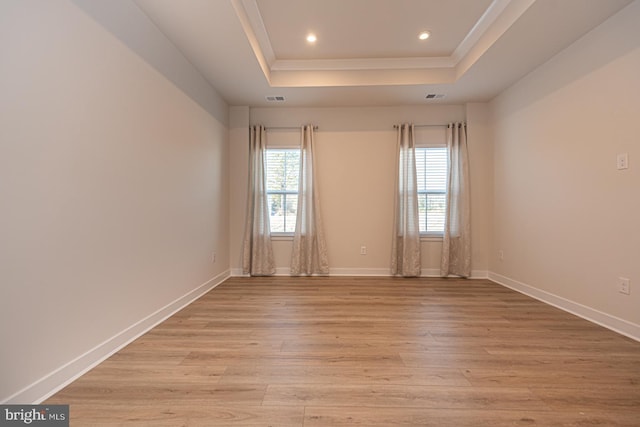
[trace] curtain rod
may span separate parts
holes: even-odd
[[[271,130],[299,130],[303,127],[301,126],[297,127],[266,127],[264,128],[268,131]],[[314,131],[315,130],[318,130],[318,126],[313,126]]]

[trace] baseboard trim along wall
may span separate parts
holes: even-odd
[[[635,340],[640,342],[640,325],[629,322],[625,320],[583,305],[534,287],[530,285],[517,281],[493,272],[489,272],[488,278],[492,281],[543,302],[587,320]]]
[[[330,268],[329,276],[382,277],[391,277],[390,268]],[[440,277],[440,273],[439,269],[421,269],[421,277]],[[488,271],[484,270],[473,270],[472,272],[471,279],[488,279]],[[290,276],[290,269],[286,267],[278,267],[276,270],[275,276]],[[231,271],[231,277],[251,277],[243,273],[241,268],[233,268]]]
[[[382,268],[331,268],[328,276],[346,276],[379,277],[381,276],[386,277],[390,276],[390,270]],[[290,276],[290,268],[286,267],[277,267],[274,276]],[[240,268],[233,268],[231,271],[231,277],[251,277],[247,274],[244,274]]]
[[[421,269],[421,277],[442,277],[439,269]],[[488,279],[488,271],[484,270],[472,270],[471,274],[470,279]],[[455,278],[459,276],[447,276],[451,278]]]
[[[57,369],[11,396],[4,403],[22,403],[31,402],[38,404],[57,392],[142,335],[226,280],[230,275],[229,269],[210,279],[201,285],[132,325],[100,344]]]
[[[389,268],[330,268],[329,276],[343,276],[348,277],[352,276],[371,277],[378,277],[385,276],[387,277],[391,275]]]

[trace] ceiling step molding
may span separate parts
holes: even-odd
[[[452,53],[448,56],[396,58],[306,59],[278,59],[269,38],[268,32],[256,0],[231,0],[246,35],[267,80],[272,87],[333,86],[359,85],[447,84],[455,82],[481,58],[490,48],[526,11],[537,0],[493,0],[490,5]]]

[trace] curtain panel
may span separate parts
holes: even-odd
[[[447,140],[449,165],[446,212],[440,271],[441,276],[455,275],[468,278],[471,274],[471,248],[470,215],[469,170],[466,127],[465,123],[450,123],[447,128]]]
[[[275,274],[275,265],[271,241],[268,202],[266,187],[265,167],[266,147],[266,129],[262,126],[252,126],[250,130],[249,165],[249,177],[247,207],[244,238],[243,243],[243,257],[242,261],[243,273],[255,276],[266,276]]]
[[[328,256],[320,207],[320,198],[315,173],[315,149],[314,126],[310,125],[304,125],[301,130],[300,174],[299,179],[297,212],[296,225],[292,248],[292,255],[290,275],[298,275],[329,274]]]
[[[394,209],[394,230],[392,246],[391,274],[406,277],[415,277],[421,275],[421,255],[419,221],[415,149],[414,124],[403,124],[397,127],[397,153],[396,166],[397,166]]]

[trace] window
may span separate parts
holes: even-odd
[[[266,149],[266,184],[270,218],[270,231],[273,233],[283,233],[290,234],[295,232],[298,195],[298,187],[300,164],[300,149],[278,149]]]
[[[447,194],[446,196],[447,184],[448,155],[446,147],[425,147],[420,148],[416,148],[416,166],[418,189],[419,223],[420,234],[434,234],[438,235],[443,234],[445,221]]]

